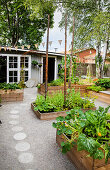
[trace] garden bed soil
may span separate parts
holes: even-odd
[[[79,91],[80,91],[80,92],[82,96],[86,93],[87,93],[87,92],[86,88],[91,85],[76,85],[78,84],[74,85],[72,83],[72,88],[74,88],[76,92]],[[64,90],[64,86],[48,86],[48,94],[52,94],[54,91],[54,93],[60,90],[63,92]],[[45,86],[46,85],[42,84],[41,84],[39,89],[38,87],[38,92],[43,95],[45,94]],[[68,86],[65,87],[68,89]]]
[[[71,160],[74,165],[75,165],[76,169],[81,170],[110,170],[110,159],[109,159],[107,164],[105,164],[105,159],[100,160],[96,159],[92,160],[94,159],[91,157],[87,157],[87,156],[89,153],[85,151],[77,151],[77,145],[75,145],[74,148],[73,148],[69,151],[66,153],[67,157]],[[57,144],[61,147],[61,142],[65,142],[67,137],[63,134],[61,135],[57,135],[56,133],[56,140]]]
[[[40,113],[39,111],[35,111],[34,108],[34,103],[31,103],[31,108],[38,118],[42,120],[53,120],[60,116],[66,116],[67,114],[65,113],[69,111],[68,110],[64,111],[55,112],[45,113]],[[85,112],[86,111],[90,109],[88,109],[80,109]],[[93,108],[94,111],[96,108]]]
[[[24,95],[23,89],[17,89],[15,90],[0,90],[0,95],[2,103],[3,102],[8,102],[19,101],[23,101],[23,93]]]
[[[91,97],[93,98],[94,97],[99,100],[105,103],[110,104],[110,92],[108,91],[95,92],[90,90],[87,90],[87,92],[90,96]]]

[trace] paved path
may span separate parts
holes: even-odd
[[[32,112],[30,103],[35,100],[37,93],[37,92],[36,88],[32,88],[30,89],[28,88],[24,90],[24,101],[22,102],[17,102],[3,103],[2,107],[0,109],[0,120],[2,120],[2,125],[0,125],[0,170],[75,170],[75,169],[72,163],[68,160],[66,156],[61,153],[56,143],[56,129],[52,127],[52,122],[54,121],[45,121],[37,119],[36,115]]]

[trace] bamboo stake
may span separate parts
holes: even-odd
[[[49,28],[50,20],[50,16],[48,13],[48,25],[47,34],[47,38],[46,51],[46,62],[45,75],[45,99],[46,99],[48,88],[48,49],[49,35]]]

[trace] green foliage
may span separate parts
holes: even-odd
[[[109,120],[110,120],[110,113],[106,113],[106,119]]]
[[[48,84],[50,85],[48,86],[58,86],[62,85],[63,81],[63,79],[59,79],[61,78],[54,80]]]
[[[90,86],[85,89],[90,90],[97,92],[106,90],[104,89],[106,88],[99,86],[94,85]]]
[[[20,89],[19,84],[15,83],[13,84],[7,83],[9,84],[5,83],[0,83],[0,89],[6,90],[11,89],[11,90]]]
[[[99,86],[103,87],[107,89],[108,88],[110,88],[110,78],[102,78],[104,79],[99,79],[94,83],[98,86]]]
[[[51,8],[46,9],[41,7],[42,9],[42,17],[37,15],[33,17],[32,16],[33,12],[31,6],[28,9],[24,4],[24,0],[1,0],[0,3],[0,44],[4,45],[13,46],[20,45],[20,46],[25,44],[26,45],[31,45],[32,48],[36,48],[34,46],[34,44],[39,43],[41,43],[42,39],[43,36],[46,30],[48,22],[47,15],[48,11],[50,11],[50,27],[52,27],[53,23],[53,16],[54,10]],[[36,6],[38,7],[40,1],[35,1],[37,2],[33,5],[36,7]]]
[[[56,118],[57,122],[54,122],[53,125],[54,128],[57,128],[57,134],[59,135],[64,134],[66,135],[65,140],[66,138],[66,142],[63,142],[61,143],[62,151],[64,154],[77,144],[77,149],[78,151],[85,150],[89,152],[89,156],[93,157],[95,159],[100,159],[98,160],[105,158],[105,162],[107,163],[109,157],[110,159],[110,123],[107,122],[106,118],[106,114],[108,111],[110,107],[110,106],[108,107],[104,109],[103,107],[99,107],[99,109],[94,111],[93,110],[89,110],[84,113],[84,112],[78,109],[73,109],[69,112],[68,112],[66,117],[61,117]],[[99,149],[101,148],[104,149],[105,153],[101,152],[103,151]]]
[[[41,84],[39,84],[38,83],[37,88],[40,89]]]
[[[33,60],[31,64],[35,66],[39,64],[38,63],[36,60]]]
[[[38,94],[36,101],[34,102],[35,108],[35,110],[38,110],[42,112],[48,112],[55,111],[53,112],[67,110],[71,109],[75,107],[80,108],[84,108],[84,109],[88,108],[92,108],[96,105],[94,105],[94,101],[90,101],[87,96],[83,99],[81,98],[80,93],[81,92],[75,92],[75,91],[73,88],[71,93],[70,93],[68,88],[68,93],[66,98],[65,109],[64,106],[64,93],[63,95],[62,91],[56,92],[58,93],[54,93],[50,96],[49,94],[46,98],[46,101],[44,96],[39,96]],[[49,109],[50,107],[50,111]]]

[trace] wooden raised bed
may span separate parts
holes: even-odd
[[[31,103],[31,108],[38,118],[42,120],[53,120],[60,116],[66,116],[67,114],[65,113],[69,111],[61,111],[57,112],[43,113],[38,112],[40,111],[35,111],[34,109],[34,105],[35,104]],[[84,111],[90,110],[88,109],[80,109]],[[95,109],[97,108],[93,108],[93,110]]]
[[[0,90],[0,95],[2,103],[3,102],[8,102],[19,101],[23,101],[23,93],[24,95],[23,89],[17,89],[15,90]]]
[[[103,92],[105,91],[100,92],[96,92],[88,90],[87,89],[87,93],[91,96],[89,97],[93,97],[91,98],[95,97],[99,100],[108,104],[110,104],[110,92],[107,91]]]
[[[91,85],[79,85],[75,84],[77,85],[72,85],[72,88],[74,88],[76,92],[79,91],[80,91],[80,92],[83,97],[84,93],[88,93],[87,92],[86,88]],[[64,88],[64,86],[49,86],[48,89],[48,94],[53,94],[51,93],[56,92],[60,90],[63,92]],[[45,85],[43,84],[41,84],[39,89],[38,90],[39,93],[43,95],[45,94]],[[68,90],[68,85],[67,88]]]
[[[89,153],[85,151],[77,151],[77,146],[75,145],[71,150],[66,153],[67,157],[70,159],[77,169],[78,170],[110,170],[110,158],[108,161],[107,165],[105,165],[105,159],[100,160],[96,159],[92,160],[94,159],[91,157],[87,157],[87,156]],[[57,135],[56,133],[56,141],[61,148],[61,142],[65,142],[67,137],[63,134],[61,135]]]

